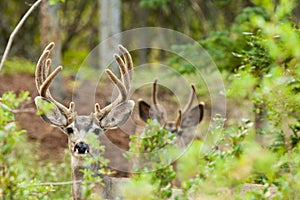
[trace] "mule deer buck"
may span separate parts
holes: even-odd
[[[39,94],[35,99],[35,102],[38,109],[41,109],[41,102],[47,102],[53,104],[54,108],[50,112],[41,115],[42,119],[46,122],[61,129],[68,137],[68,145],[71,156],[72,180],[73,180],[72,189],[72,198],[77,200],[82,198],[82,190],[81,183],[83,180],[83,176],[82,169],[87,168],[91,168],[91,166],[85,166],[84,162],[84,158],[88,156],[97,156],[98,151],[92,148],[87,141],[88,135],[95,134],[99,137],[99,135],[108,129],[112,129],[120,126],[125,123],[131,114],[134,107],[134,101],[128,99],[128,95],[130,90],[133,73],[133,65],[131,56],[127,50],[122,45],[117,46],[123,55],[124,61],[119,55],[115,54],[114,56],[119,66],[121,73],[121,79],[117,78],[109,69],[105,70],[109,78],[117,88],[119,92],[119,96],[111,103],[103,108],[101,108],[97,102],[95,105],[95,110],[89,115],[77,115],[75,108],[75,103],[71,102],[68,108],[54,99],[50,92],[49,87],[57,74],[62,70],[61,66],[58,67],[51,73],[51,59],[49,58],[51,51],[54,47],[54,43],[50,43],[44,50],[38,61],[36,68],[35,77],[36,86]],[[104,177],[107,178],[103,180],[107,187],[111,187],[113,181],[109,177]],[[104,198],[108,198],[112,194],[107,194],[106,188],[104,188]],[[97,173],[99,166],[93,166],[93,171]],[[95,174],[101,176],[103,175]]]
[[[204,103],[202,102],[192,108],[193,102],[196,96],[195,86],[191,84],[191,90],[190,94],[189,99],[183,110],[179,110],[177,117],[173,120],[169,120],[166,118],[166,114],[161,108],[158,102],[157,97],[157,80],[155,80],[153,84],[152,91],[152,100],[153,106],[151,106],[146,102],[140,99],[138,103],[138,107],[139,115],[142,120],[147,123],[147,119],[156,119],[160,123],[161,127],[175,134],[178,138],[182,140],[182,145],[186,145],[193,140],[193,134],[191,133],[196,126],[202,121],[204,112]]]

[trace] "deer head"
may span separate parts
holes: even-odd
[[[99,135],[108,129],[112,129],[120,126],[126,122],[130,115],[134,107],[134,103],[132,100],[128,100],[128,94],[130,90],[133,73],[133,65],[131,57],[128,51],[123,46],[119,45],[119,49],[124,57],[124,61],[119,55],[115,54],[114,56],[119,66],[121,73],[121,79],[119,79],[108,69],[105,71],[109,78],[117,88],[119,92],[119,96],[110,104],[101,109],[98,103],[95,104],[95,110],[89,115],[77,115],[74,102],[71,102],[68,108],[54,99],[50,92],[49,87],[55,76],[62,70],[61,66],[58,67],[51,73],[51,60],[49,56],[54,46],[54,43],[50,43],[44,50],[36,66],[35,79],[36,85],[39,95],[35,98],[35,102],[38,109],[40,110],[41,102],[47,102],[53,104],[51,111],[45,114],[41,115],[42,119],[46,122],[61,129],[68,137],[69,150],[70,150],[73,160],[79,160],[87,155],[95,153],[86,140],[89,134]],[[77,162],[73,163],[72,161],[72,167],[81,164]]]
[[[183,138],[191,138],[189,132],[190,128],[194,128],[201,122],[203,118],[204,108],[204,103],[200,102],[199,104],[192,108],[193,101],[196,96],[195,87],[194,85],[191,85],[191,90],[189,99],[186,105],[183,110],[179,110],[178,114],[175,120],[170,120],[165,117],[166,113],[162,111],[157,99],[157,80],[155,80],[153,84],[152,93],[152,99],[153,107],[144,101],[140,99],[138,103],[138,109],[140,118],[145,122],[149,119],[156,119],[160,123],[161,127],[179,136],[183,136]],[[185,145],[191,140],[189,139],[184,140]]]

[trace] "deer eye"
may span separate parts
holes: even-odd
[[[177,131],[177,129],[174,129],[169,132],[173,133],[176,133]]]
[[[180,129],[177,133],[178,136],[182,136],[183,131],[181,130]]]
[[[94,134],[99,135],[101,131],[99,131],[101,130],[97,128],[94,130]]]
[[[68,127],[66,129],[67,134],[72,134],[74,132],[73,129],[74,128]]]

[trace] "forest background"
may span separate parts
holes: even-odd
[[[70,87],[74,85],[74,76],[83,61],[96,45],[111,34],[142,27],[158,27],[171,29],[188,35],[204,48],[217,66],[225,85],[227,110],[226,115],[206,116],[206,120],[199,126],[209,127],[208,137],[218,136],[210,150],[204,153],[199,151],[205,143],[200,139],[194,142],[186,153],[177,163],[176,175],[184,192],[178,198],[184,199],[193,195],[198,197],[215,199],[241,199],[243,185],[248,184],[259,185],[260,189],[248,191],[243,198],[299,199],[300,158],[299,154],[300,110],[300,71],[299,67],[300,55],[300,40],[299,35],[300,5],[299,1],[283,0],[273,1],[251,0],[130,0],[116,1],[116,6],[111,6],[109,1],[101,0],[55,1],[43,2],[28,18],[16,36],[0,75],[1,114],[0,127],[0,197],[4,199],[70,199],[70,171],[68,155],[64,153],[66,138],[52,129],[43,128],[47,124],[30,122],[29,118],[42,121],[34,114],[32,100],[36,94],[34,83],[35,64],[45,44],[55,40],[57,50],[53,60],[54,66],[61,64],[65,67],[54,88],[57,97],[67,102],[70,98]],[[206,102],[206,111],[210,114],[210,96],[196,76],[194,68],[187,62],[174,55],[150,49],[146,49],[133,54],[135,64],[154,62],[165,63],[196,84],[199,100]],[[34,1],[5,0],[0,2],[0,49],[2,55],[7,44],[8,39],[15,26]],[[157,184],[163,177],[149,178],[142,177],[136,178],[126,191],[135,191],[135,187],[143,185],[150,190],[145,192],[143,199],[164,198],[169,195],[161,196],[162,187]],[[171,47],[178,48],[183,55],[190,55],[194,53],[192,44]],[[136,194],[127,192],[127,197],[132,200]],[[161,102],[177,105],[169,99]],[[124,148],[128,148],[129,137],[121,141],[128,143]],[[139,92],[138,95],[149,95],[149,92]],[[69,83],[64,87],[59,86],[65,81]],[[85,195],[90,195],[88,186]],[[106,9],[112,13],[104,15]],[[209,121],[215,122],[210,127]],[[62,183],[58,187],[55,183]]]

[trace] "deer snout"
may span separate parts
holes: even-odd
[[[81,142],[77,143],[74,147],[74,152],[80,154],[85,154],[89,153],[89,148],[88,144],[87,144],[83,142]]]

